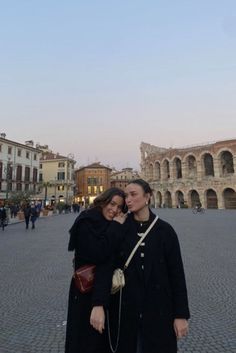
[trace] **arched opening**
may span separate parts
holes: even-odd
[[[177,190],[175,195],[176,199],[176,202],[177,208],[183,208],[185,204],[184,200],[184,196],[183,192],[178,190],[178,192]]]
[[[164,198],[164,203],[163,207],[172,208],[172,202],[171,193],[168,191],[166,191]]]
[[[222,175],[225,176],[228,174],[230,174],[234,173],[233,158],[232,153],[229,152],[229,151],[225,151],[221,153],[221,159]]]
[[[169,161],[165,159],[163,163],[163,179],[166,180],[170,178],[170,172]]]
[[[206,198],[207,208],[212,209],[217,209],[218,207],[218,202],[217,195],[215,191],[211,189],[208,189],[206,192]]]
[[[156,194],[156,207],[158,208],[162,207],[162,196],[160,192],[158,191]]]
[[[226,210],[227,209],[236,209],[236,192],[231,188],[226,188],[223,193],[224,202]]]
[[[155,180],[160,180],[161,178],[161,171],[160,164],[159,162],[155,162],[154,167],[154,176]]]
[[[182,178],[182,164],[181,160],[177,157],[174,159],[173,166],[173,172],[174,176],[173,174],[174,179],[178,179]]]
[[[154,175],[153,174],[153,164],[150,164],[149,167],[149,179],[151,179],[152,180]]]
[[[204,172],[205,176],[214,176],[214,170],[213,157],[210,155],[212,154],[206,153],[203,158],[204,166]]]
[[[195,207],[196,205],[200,204],[200,198],[198,192],[196,190],[192,190],[190,193],[190,195],[191,207]]]
[[[189,177],[196,177],[197,175],[197,165],[196,158],[192,155],[187,158],[187,172]]]

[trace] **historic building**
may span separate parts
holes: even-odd
[[[34,147],[33,141],[26,141],[24,144],[6,139],[6,134],[2,133],[0,135],[0,199],[2,202],[7,200],[12,193],[17,192],[31,192],[32,194],[37,192],[39,168],[39,163],[41,152],[39,149]]]
[[[152,203],[156,207],[194,207],[197,203],[201,203],[204,208],[217,208],[236,209],[236,139],[222,141],[190,147],[182,148],[163,148],[155,146],[142,142],[140,147],[141,153],[141,169],[142,177],[149,182],[154,192]]]
[[[112,171],[111,176],[111,186],[120,188],[123,190],[124,190],[128,183],[133,180],[136,179],[140,178],[140,177],[137,171],[133,170],[133,168],[124,168],[120,171]]]
[[[75,171],[76,193],[75,201],[81,204],[86,206],[90,205],[93,201],[95,197],[110,187],[110,177],[112,169],[108,167],[101,164],[100,162],[98,162],[82,167]]]
[[[37,145],[38,148],[42,151],[42,155],[40,159],[39,180],[40,185],[39,190],[38,199],[42,200],[44,205],[51,205],[56,204],[60,202],[71,204],[74,199],[74,191],[75,187],[74,174],[75,159],[74,161],[73,155],[63,156],[58,153],[54,153],[48,149],[48,145],[41,146]]]

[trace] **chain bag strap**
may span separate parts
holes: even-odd
[[[107,309],[107,315],[108,335],[110,348],[112,352],[112,353],[116,353],[118,347],[120,334],[121,311],[122,293],[122,288],[124,287],[125,283],[124,271],[126,270],[134,255],[140,245],[158,220],[158,216],[156,216],[146,231],[142,235],[140,239],[135,246],[125,263],[123,270],[119,268],[114,271],[112,283],[113,282],[115,278],[115,288],[113,288],[113,283],[111,293],[114,294],[118,291],[120,291],[119,298],[118,324],[117,334],[115,346],[114,348],[111,339],[110,323],[109,318],[109,312]]]

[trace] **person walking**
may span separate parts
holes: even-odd
[[[159,218],[135,253],[125,272],[125,285],[122,292],[120,334],[117,353],[177,353],[177,340],[187,335],[188,331],[188,320],[190,316],[185,277],[179,242],[175,231],[170,224]],[[129,183],[125,189],[126,201],[129,213],[126,219],[122,214],[115,216],[114,220],[122,224],[123,240],[120,244],[120,250],[117,259],[116,267],[122,268],[139,239],[154,220],[155,216],[149,207],[152,191],[148,183],[140,178]],[[116,340],[120,293],[111,296],[110,314],[111,346]]]
[[[7,214],[6,209],[4,205],[3,204],[0,208],[0,222],[2,230],[4,231],[5,227],[7,224]]]
[[[31,212],[31,208],[29,203],[28,203],[23,207],[23,211],[25,220],[26,229],[30,228],[29,227],[29,223]]]
[[[114,236],[119,235],[121,226],[118,222],[112,222],[113,218],[121,212],[124,204],[124,192],[117,188],[110,188],[96,198],[91,208],[82,211],[75,221],[70,231],[70,237],[68,251],[74,251],[74,271],[86,264],[96,264],[94,287],[91,292],[85,293],[81,293],[76,286],[72,277],[69,294],[67,324],[66,332],[65,353],[106,353],[106,337],[104,333],[105,323],[105,310],[108,306],[110,295],[112,267],[107,266],[110,262],[111,255],[116,247],[119,243],[119,239]]]
[[[35,223],[38,216],[38,212],[36,207],[35,204],[32,204],[30,208],[30,220],[32,224],[32,229],[35,229]]]

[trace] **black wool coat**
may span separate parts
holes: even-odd
[[[143,353],[176,353],[177,349],[177,343],[175,333],[173,327],[173,322],[175,318],[183,318],[188,319],[190,315],[189,313],[187,293],[185,278],[179,243],[177,236],[174,230],[169,224],[159,218],[158,220],[144,241],[145,246],[137,251],[125,272],[125,277],[126,283],[123,289],[121,323],[119,346],[117,353],[136,353],[138,334],[142,337],[143,347]],[[137,223],[131,213],[123,226],[124,236],[118,260],[117,267],[122,267],[137,242]],[[110,309],[111,330],[114,344],[116,338],[118,315],[118,300],[119,294],[115,294],[112,298]],[[151,212],[149,225],[155,216]],[[140,257],[142,251],[145,255]]]
[[[75,287],[73,279],[71,281],[69,295],[67,325],[66,334],[65,353],[106,353],[106,343],[105,334],[98,333],[90,324],[90,316],[93,306],[101,305],[105,308],[108,306],[110,295],[112,267],[111,264],[111,255],[118,243],[119,232],[117,228],[122,227],[116,222],[111,222],[106,220],[98,209],[94,208],[82,212],[77,218],[70,231],[70,237],[68,251],[75,251],[74,265],[75,263],[75,270],[86,264],[96,264],[95,283],[92,292],[83,294]]]

